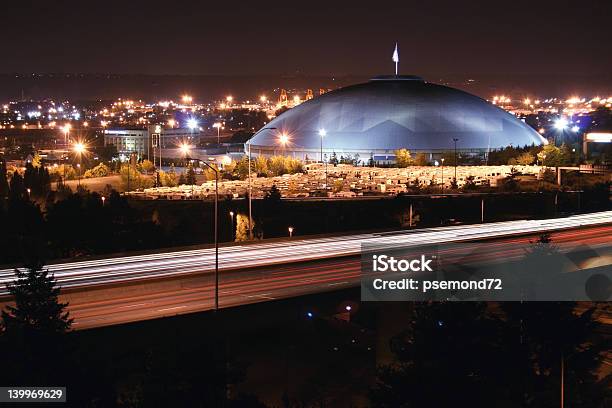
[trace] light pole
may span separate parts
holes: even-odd
[[[217,123],[219,122],[213,124],[213,128],[215,128],[217,129],[217,133],[218,145],[220,144],[220,133],[221,123]]]
[[[85,146],[82,142],[78,142],[74,144],[74,151],[76,155],[77,155],[79,159],[79,164],[78,162],[77,166],[79,170],[78,186],[80,187],[81,173],[81,166],[82,156],[85,151]]]
[[[218,264],[219,266],[218,257],[219,250],[218,241],[218,185],[219,173],[218,169],[212,166],[205,161],[201,162],[214,171],[215,175],[215,190],[214,223],[215,257],[215,279],[214,310],[218,312],[219,304],[219,273]]]
[[[565,117],[561,116],[555,121],[554,126],[556,130],[558,130],[563,136],[563,134],[565,130],[568,126],[568,121]],[[557,132],[555,132],[553,136],[554,138],[553,142],[554,146],[556,146],[557,136]]]
[[[457,141],[460,139],[456,138],[453,138],[454,144],[454,177],[455,185],[457,182]]]
[[[130,189],[130,175],[131,157],[131,152],[128,156],[127,169],[127,190],[129,193]]]
[[[325,129],[323,128],[319,130],[320,142],[320,160],[323,165],[323,140],[326,135],[327,134]],[[325,168],[325,186],[327,183],[327,165]]]
[[[442,186],[441,188],[443,193],[445,187],[444,172],[444,160],[446,159],[442,157],[441,160],[441,167]]]
[[[248,147],[248,213],[249,211],[248,218],[249,240],[253,239],[252,216],[252,194],[251,171],[251,140],[247,141]]]

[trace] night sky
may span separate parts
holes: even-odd
[[[357,2],[331,1],[219,1],[213,2],[153,1],[19,1],[3,2],[0,24],[1,48],[0,73],[57,72],[173,74],[245,74],[366,75],[393,72],[391,56],[395,41],[400,42],[400,73],[437,74],[546,74],[601,75],[612,70],[612,48],[610,44],[612,8],[611,1],[406,1],[389,2],[381,1]]]

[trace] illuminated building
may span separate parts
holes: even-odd
[[[361,160],[365,161],[372,157],[376,160],[394,160],[394,150],[405,148],[411,151],[428,153],[430,157],[454,149],[456,139],[458,150],[464,154],[483,155],[488,151],[512,145],[517,146],[546,144],[545,139],[526,124],[502,109],[476,96],[451,88],[426,82],[422,78],[411,76],[380,76],[366,83],[350,86],[326,93],[315,99],[307,101],[277,117],[255,134],[251,141],[252,154],[272,155],[277,154],[290,155],[302,158],[318,158],[321,150],[328,156],[333,153],[354,155],[359,154]]]

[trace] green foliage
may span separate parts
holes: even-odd
[[[30,189],[31,196],[36,197],[43,197],[47,194],[50,189],[50,176],[48,170],[42,166],[38,167],[34,167],[32,164],[28,163],[25,170],[23,177],[24,189]]]
[[[1,160],[0,161],[0,199],[8,197],[9,193],[9,187],[7,171],[5,162]]]
[[[510,162],[508,163],[510,164],[525,165],[532,165],[535,161],[536,159],[534,155],[530,152],[524,152],[514,159],[514,163]]]
[[[31,163],[33,167],[37,168],[41,167],[42,163],[42,159],[40,155],[37,153],[33,156],[32,163]]]
[[[239,179],[244,180],[248,178],[249,166],[249,161],[248,156],[244,156],[238,161],[236,163],[233,170],[233,176]],[[256,174],[256,160],[250,160],[252,176]]]
[[[561,166],[568,166],[572,164],[573,157],[571,150],[565,143],[560,146],[562,147],[557,147],[551,144],[546,145],[538,155],[538,159],[542,162],[544,166],[554,167]]]
[[[303,172],[303,163],[298,159],[286,156],[277,155],[266,159],[262,157],[258,157],[255,165],[258,175],[262,174],[274,176],[280,176],[284,174],[294,174]],[[264,174],[260,171],[265,169],[267,170]],[[263,160],[267,160],[264,166]]]
[[[120,173],[122,181],[122,186],[126,191],[130,191],[140,189],[149,188],[154,184],[154,180],[150,178],[144,176],[138,171],[137,166],[129,164],[124,164],[121,168]]]
[[[105,177],[110,175],[111,171],[109,167],[105,164],[101,163],[96,166],[90,169],[86,170],[84,174],[84,178],[90,178]]]
[[[190,164],[188,167],[185,177],[186,184],[191,185],[195,185],[196,183],[196,176],[195,171],[192,165]]]
[[[414,160],[414,165],[421,166],[425,166],[429,164],[429,161],[426,154],[424,153],[417,153]]]
[[[58,297],[60,291],[53,276],[39,264],[34,264],[24,270],[15,269],[16,280],[11,283],[7,284],[7,288],[14,300],[14,305],[9,305],[2,311],[0,329],[0,346],[4,349],[10,349],[10,353],[6,353],[3,359],[3,369],[10,371],[11,380],[16,384],[26,382],[53,381],[60,369],[66,354],[65,333],[71,328],[72,320],[66,310],[67,303],[60,303]]]
[[[16,281],[7,284],[7,289],[14,299],[15,306],[8,305],[2,313],[2,321],[3,335],[14,335],[18,336],[39,333],[47,336],[64,333],[70,329],[73,320],[69,318],[69,313],[65,310],[68,304],[59,302],[58,298],[60,291],[53,276],[39,265],[32,265],[25,270],[15,269]]]
[[[412,165],[413,164],[413,160],[410,151],[404,148],[396,150],[395,149],[395,154],[397,166],[401,168],[404,168]]]
[[[337,166],[339,162],[337,156],[338,155],[334,152],[333,152],[329,160],[329,164],[332,164],[333,166]]]
[[[496,383],[493,374],[503,374],[505,351],[500,345],[500,325],[498,320],[487,313],[485,303],[468,302],[458,303],[416,303],[406,329],[390,340],[391,351],[396,355],[396,362],[379,367],[376,384],[371,391],[371,406],[382,407],[448,407],[456,405],[458,399],[464,401],[469,400],[470,407],[490,407],[490,401],[503,400],[505,383]]]
[[[161,186],[168,187],[175,187],[177,184],[178,178],[176,174],[172,168],[167,172],[165,172],[160,170],[158,173],[158,177],[161,183]]]
[[[138,170],[144,173],[150,173],[154,171],[155,169],[155,165],[149,160],[144,159],[141,163],[138,164]]]
[[[530,145],[532,146],[515,147],[513,146],[508,146],[502,149],[491,150],[488,154],[487,164],[492,165],[520,164],[519,159],[524,153],[528,153],[534,157],[542,150],[541,146]],[[528,161],[528,156],[524,156],[523,159]]]
[[[258,156],[254,161],[255,170],[258,176],[268,176],[269,174],[268,161],[265,157],[261,156]]]
[[[475,184],[474,180],[474,176],[471,175],[467,177],[463,186],[463,190],[466,191],[473,191],[477,190],[478,186]]]
[[[282,198],[280,191],[276,186],[277,185],[272,185],[271,189],[265,194],[264,199],[266,202],[273,203],[279,203],[281,200],[281,196]]]

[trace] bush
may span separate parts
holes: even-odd
[[[84,174],[84,178],[88,178],[105,177],[110,175],[111,173],[110,168],[103,163],[101,163],[91,169],[88,169]]]

